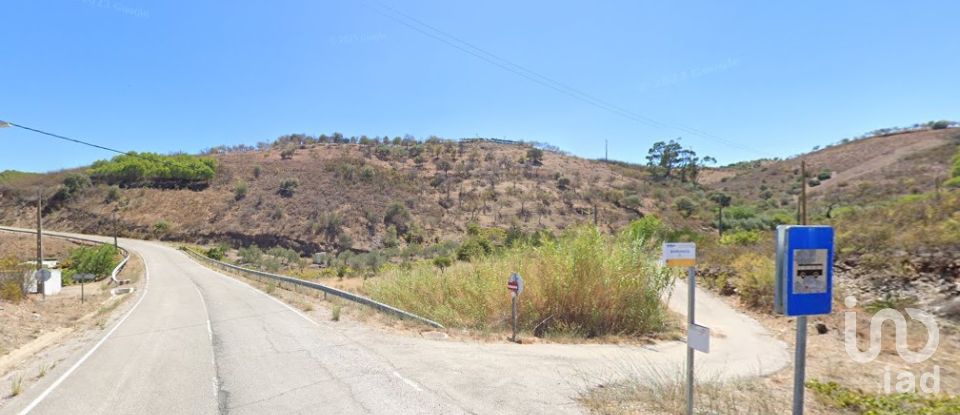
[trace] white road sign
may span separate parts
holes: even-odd
[[[709,353],[709,349],[710,329],[707,327],[695,324],[691,324],[688,328],[687,342],[690,347],[704,353]]]
[[[685,266],[690,267],[696,264],[696,243],[663,243],[662,258],[666,266],[676,266],[680,267]]]

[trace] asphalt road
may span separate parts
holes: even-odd
[[[122,240],[121,244],[143,256],[148,278],[145,286],[115,322],[64,361],[55,370],[0,408],[0,414],[95,414],[316,413],[345,414],[582,413],[575,396],[587,386],[629,375],[651,376],[678,371],[683,366],[685,347],[679,341],[647,346],[481,343],[450,340],[436,340],[396,333],[350,321],[331,322],[322,306],[311,317],[246,284],[204,267],[173,248],[153,242]],[[790,361],[784,344],[771,336],[757,322],[737,312],[702,290],[698,294],[699,322],[714,329],[710,355],[698,355],[697,372],[712,379],[762,375],[781,369]],[[685,311],[685,286],[679,283],[669,303],[672,310]]]
[[[4,413],[29,409],[31,414],[208,414],[225,413],[248,414],[288,413],[457,413],[464,412],[404,377],[389,361],[334,330],[324,330],[310,318],[250,286],[203,267],[172,248],[148,242],[124,241],[122,245],[141,254],[147,266],[148,283],[131,313],[88,358],[57,385],[39,384],[19,399],[20,407],[5,408]]]

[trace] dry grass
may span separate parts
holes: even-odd
[[[549,242],[540,247],[521,247],[470,262],[459,262],[441,273],[430,264],[420,264],[409,269],[397,268],[367,283],[366,289],[373,298],[437,321],[446,326],[484,331],[504,329],[508,324],[512,302],[505,286],[510,273],[517,272],[525,279],[525,290],[519,300],[520,327],[526,331],[536,331],[538,324],[543,332],[589,338],[608,335],[648,336],[661,332],[669,326],[669,316],[660,299],[674,280],[667,270],[656,267],[652,251],[639,240],[606,236],[590,226],[569,231],[555,242]]]
[[[12,381],[11,379],[10,396],[13,397],[18,396],[22,391],[24,378],[22,374],[14,375]]]
[[[648,364],[639,370],[629,369],[625,380],[599,385],[581,393],[580,401],[594,413],[615,415],[624,414],[646,414],[681,415],[686,413],[685,375],[681,368],[663,369],[652,364]],[[789,412],[789,406],[759,379],[750,379],[726,381],[715,379],[704,379],[700,376],[695,376],[695,414],[706,414],[770,415]]]
[[[819,185],[809,189],[812,200],[811,212],[825,209],[823,201],[830,198],[838,200],[845,204],[870,202],[901,194],[932,191],[937,184],[949,176],[949,158],[955,151],[959,134],[957,129],[947,129],[900,134],[866,139],[824,149],[804,155],[808,171],[814,178],[821,169],[832,171],[832,177]],[[760,200],[760,194],[767,190],[772,191],[774,201],[785,199],[792,201],[795,197],[789,194],[790,189],[798,182],[801,157],[744,168],[734,168],[735,175],[711,173],[712,186],[731,192],[737,200]]]

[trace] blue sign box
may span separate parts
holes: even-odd
[[[827,226],[812,226],[782,225],[777,227],[777,250],[775,296],[774,307],[776,313],[792,316],[800,316],[830,314],[832,310],[834,248],[834,228]]]

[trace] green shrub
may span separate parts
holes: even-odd
[[[296,152],[296,148],[292,147],[290,147],[281,151],[280,156],[281,154],[281,159],[285,160],[292,159]]]
[[[17,303],[27,297],[24,289],[25,279],[29,266],[24,265],[21,261],[14,257],[0,258],[0,300],[11,303]]]
[[[931,122],[930,125],[931,129],[935,130],[950,128],[951,122],[947,120],[941,120],[939,121]]]
[[[407,208],[402,203],[394,202],[387,209],[384,216],[384,224],[388,226],[395,226],[398,234],[402,235],[405,234],[409,227],[411,220],[411,215]]]
[[[447,268],[451,266],[452,262],[451,258],[444,256],[438,256],[432,261],[433,265],[441,270],[441,273]]]
[[[361,181],[369,183],[373,181],[376,175],[376,170],[372,166],[366,165],[368,166],[363,166],[360,170],[360,177]]]
[[[109,187],[107,194],[105,199],[106,203],[111,203],[119,200],[121,196],[121,192],[118,186],[114,185]]]
[[[354,243],[353,239],[349,234],[345,233],[341,233],[337,239],[337,243],[340,248],[344,250],[348,250],[352,248]]]
[[[817,180],[822,181],[828,180],[832,177],[832,173],[828,170],[824,169],[819,172],[819,173],[817,177]]]
[[[479,259],[493,252],[493,248],[490,242],[486,238],[473,237],[464,242],[456,252],[457,259],[463,261],[470,261],[475,259]]]
[[[162,236],[167,234],[171,231],[171,227],[170,223],[165,220],[161,220],[154,224],[153,229],[153,233],[157,236]]]
[[[621,205],[627,208],[634,209],[642,207],[642,200],[639,196],[635,195],[631,195],[623,198],[620,202]]]
[[[630,241],[639,241],[643,244],[655,244],[661,240],[666,227],[659,219],[652,215],[648,215],[640,219],[634,221],[629,224],[622,235]]]
[[[154,183],[162,183],[187,184],[203,182],[207,182],[215,176],[217,165],[215,158],[201,157],[182,154],[166,156],[153,153],[131,153],[120,155],[110,160],[101,160],[94,163],[90,170],[90,176],[95,181],[126,186],[133,186]]]
[[[72,280],[75,275],[80,274],[92,274],[98,279],[104,277],[109,276],[119,262],[118,251],[113,245],[105,244],[94,247],[80,247],[72,250],[69,256],[61,265],[64,270],[64,281]]]
[[[505,328],[510,312],[510,297],[503,292],[506,279],[511,272],[519,272],[525,280],[525,290],[520,299],[520,326],[522,330],[530,330],[549,318],[545,333],[564,333],[585,337],[615,334],[630,335],[647,335],[659,332],[668,326],[669,316],[660,298],[673,282],[670,270],[656,266],[656,252],[642,248],[639,241],[624,235],[618,237],[606,236],[593,227],[579,227],[566,232],[555,241],[547,241],[540,248],[527,245],[507,250],[502,255],[489,255],[471,262],[461,262],[451,265],[440,278],[431,264],[420,264],[408,269],[394,268],[366,285],[373,298],[435,320],[449,327],[467,327],[476,329]]]
[[[84,174],[74,173],[67,176],[63,181],[64,191],[69,199],[88,188],[92,185],[90,178]]]
[[[724,210],[725,220],[743,220],[755,218],[757,214],[755,209],[748,206],[737,205],[739,206],[732,206]]]
[[[225,254],[225,248],[218,246],[206,250],[205,255],[209,258],[219,261],[223,261]]]
[[[735,274],[734,285],[739,295],[747,306],[763,309],[772,309],[774,294],[774,275],[775,267],[773,259],[750,252],[737,257],[732,264]]]
[[[248,247],[241,247],[238,251],[238,255],[242,263],[247,264],[256,264],[260,262],[264,254],[262,250],[256,245],[253,245]]]
[[[696,203],[689,199],[690,198],[682,197],[677,199],[674,205],[676,209],[680,212],[683,217],[688,218],[696,211],[697,207]]]
[[[10,303],[17,304],[25,298],[25,293],[23,292],[23,288],[20,284],[20,280],[12,278],[0,278],[0,300]]]
[[[821,382],[813,380],[806,383],[807,388],[813,390],[819,399],[832,407],[861,414],[894,415],[926,414],[931,415],[948,415],[960,413],[960,396],[932,395],[913,393],[876,394],[861,391],[842,386],[835,382]]]
[[[734,232],[725,234],[720,238],[719,243],[722,245],[732,245],[749,246],[758,244],[765,235],[765,233],[757,230],[739,230]]]
[[[234,188],[234,199],[237,201],[244,199],[246,197],[248,190],[248,185],[244,182],[238,182]]]
[[[280,184],[278,192],[282,197],[292,197],[300,183],[298,179],[294,178],[290,178],[283,180]]]
[[[399,239],[397,234],[397,230],[395,226],[392,225],[387,227],[385,235],[383,239],[383,246],[390,248],[395,247],[399,245]]]
[[[532,147],[527,150],[526,155],[527,159],[529,159],[532,164],[538,166],[542,164],[543,157],[544,153],[542,149]]]

